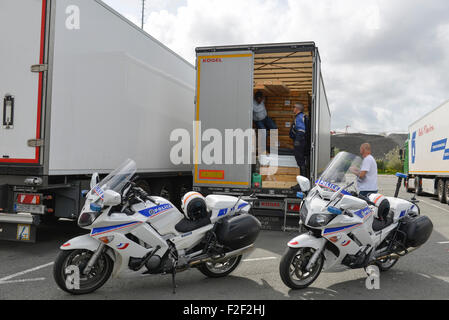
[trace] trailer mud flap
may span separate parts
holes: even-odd
[[[35,217],[27,215],[11,214],[0,214],[0,241],[12,241],[21,242],[36,243],[36,228],[37,222]]]

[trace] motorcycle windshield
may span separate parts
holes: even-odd
[[[112,172],[97,184],[91,191],[91,195],[96,195],[103,200],[103,193],[108,190],[112,190],[116,192],[121,194],[121,192],[124,187],[131,179],[137,171],[136,163],[132,160],[128,159],[120,166]]]
[[[361,157],[355,155],[347,152],[340,152],[330,163],[322,175],[315,183],[326,190],[326,191],[335,192],[339,191],[352,183],[355,183],[349,188],[342,190],[342,193],[349,195],[351,190],[357,191],[356,187],[357,185],[357,175],[360,171],[362,161]]]

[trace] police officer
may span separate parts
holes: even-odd
[[[307,117],[304,113],[305,108],[303,104],[297,103],[294,108],[295,122],[291,130],[290,136],[294,141],[294,155],[299,168],[300,168],[300,175],[307,177],[306,162],[307,138],[307,133],[309,126],[309,122]]]

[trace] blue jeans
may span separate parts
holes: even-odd
[[[273,130],[278,129],[276,125],[273,120],[269,117],[267,117],[263,120],[259,121],[255,121],[256,128],[259,129],[264,129]]]

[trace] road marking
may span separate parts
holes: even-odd
[[[448,213],[449,213],[449,210],[442,208],[436,205],[421,199],[420,200],[421,202],[425,202],[424,203],[439,209],[444,211]]]
[[[23,271],[6,277],[0,279],[0,282],[8,281],[9,280],[16,277],[32,272],[48,267],[54,264],[54,262],[52,262],[47,264],[39,266],[38,266],[34,268]]]
[[[261,258],[247,259],[243,260],[243,262],[250,262],[259,261],[274,260],[279,259],[276,257],[265,257]]]
[[[449,241],[445,241],[447,242],[437,242],[437,244],[449,244]]]
[[[0,281],[0,285],[6,284],[21,283],[30,282],[43,281],[47,279],[45,278],[36,278],[32,279],[28,279],[16,280],[4,281]]]

